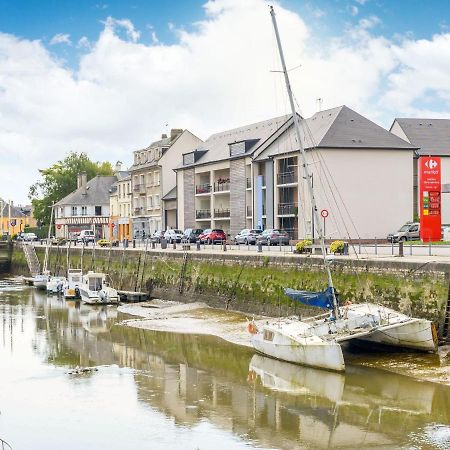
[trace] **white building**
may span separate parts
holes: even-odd
[[[91,229],[95,231],[97,238],[108,237],[109,232],[110,206],[110,191],[111,187],[117,180],[116,176],[97,176],[87,182],[87,173],[82,173],[78,175],[77,184],[77,189],[67,196],[55,204],[55,225],[57,237],[70,237],[75,233],[79,232],[86,229]]]

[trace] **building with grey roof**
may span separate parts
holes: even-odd
[[[442,192],[447,195],[442,195],[441,206],[442,223],[446,224],[450,224],[450,119],[401,118],[395,118],[390,129],[392,133],[410,143],[417,148],[415,154],[413,170],[413,192],[414,214],[419,217],[418,163],[419,156],[435,156],[441,158],[441,174],[443,186]]]
[[[117,180],[117,176],[101,176],[99,175],[88,181],[86,173],[80,173],[77,179],[77,189],[55,204],[55,216],[56,236],[61,237],[69,237],[78,232],[85,229],[91,229],[95,230],[97,238],[108,237],[110,216],[110,191],[112,186]]]
[[[315,235],[311,211],[299,155],[299,148],[291,116],[287,115],[212,135],[200,146],[191,152],[184,154],[182,163],[177,167],[177,198],[184,206],[179,208],[178,227],[203,228],[222,228],[232,237],[244,228],[284,228],[294,239]],[[378,125],[344,105],[339,107],[319,112],[308,118],[300,118],[302,144],[307,153],[319,207],[328,211],[327,233],[332,239],[346,236],[367,238],[382,237],[412,217],[412,162],[415,146]]]

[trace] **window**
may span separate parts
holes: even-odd
[[[195,157],[194,152],[190,152],[192,153],[184,154],[183,157],[183,165],[189,165],[194,164],[195,160]]]
[[[154,177],[154,185],[156,185],[156,186],[160,184],[160,176],[159,171],[155,171],[153,175]]]
[[[95,215],[97,216],[101,216],[102,214],[102,207],[100,206],[95,206]]]
[[[81,210],[81,214],[84,216],[88,215],[87,214],[87,208],[86,206],[82,206]]]
[[[245,146],[245,142],[239,142],[237,143],[229,144],[230,156],[235,156],[244,154],[246,150]]]
[[[72,206],[71,210],[72,214],[70,215],[74,216],[77,216],[78,212],[78,210],[77,206]]]
[[[148,198],[148,207],[149,209],[153,208],[153,198],[154,197],[150,196]]]
[[[154,203],[157,208],[160,204],[160,197],[159,195],[155,195],[155,203]]]
[[[151,173],[149,173],[147,177],[148,182],[148,186],[152,186],[153,184],[153,174]]]
[[[263,335],[263,339],[269,341],[273,341],[274,336],[274,332],[270,331],[266,329],[264,329]]]

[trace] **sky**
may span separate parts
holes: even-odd
[[[216,132],[288,113],[289,107],[281,74],[276,72],[280,67],[267,1],[261,0],[173,0],[169,2],[142,0],[119,1],[57,0],[0,0],[0,197],[19,203],[28,203],[28,187],[39,178],[39,170],[53,164],[70,151],[85,151],[95,161],[120,161],[129,166],[133,150],[144,148],[172,128],[185,128],[203,139]],[[450,117],[450,18],[450,2],[413,0],[279,0],[269,3],[274,5],[295,96],[302,114],[310,117],[318,108],[327,109],[345,104],[388,129],[395,117]]]

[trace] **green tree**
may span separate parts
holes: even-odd
[[[42,178],[32,185],[29,190],[29,197],[33,205],[35,218],[43,224],[48,224],[50,220],[51,206],[54,202],[58,202],[77,188],[77,175],[82,172],[87,172],[87,181],[93,178],[97,175],[105,175],[109,176],[113,175],[113,170],[110,162],[94,162],[89,159],[86,153],[70,152],[64,159],[59,161],[48,168],[39,170]]]

